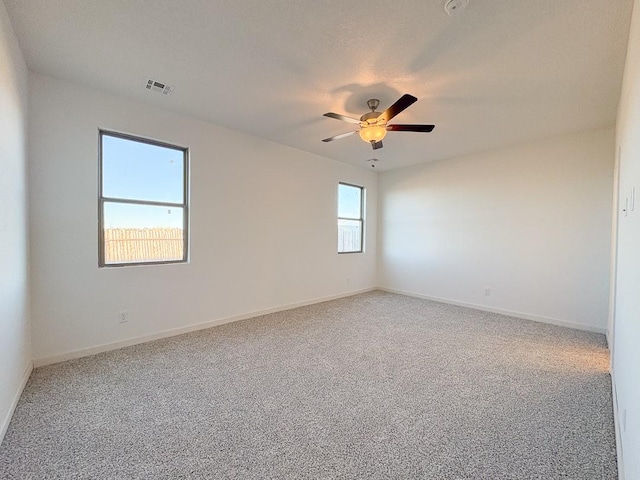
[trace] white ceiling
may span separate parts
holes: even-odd
[[[444,0],[261,0],[4,0],[30,69],[159,106],[323,156],[366,167],[368,158],[376,157],[379,171],[586,129],[614,124],[624,63],[632,0],[471,0],[463,14],[451,18],[443,11]],[[356,117],[367,111],[366,100],[373,97],[381,99],[380,112],[405,93],[413,94],[420,100],[390,123],[433,123],[437,126],[432,134],[389,132],[383,149],[375,151],[356,136],[325,144],[320,139],[352,130],[352,125],[321,116],[327,110]],[[175,85],[175,92],[169,97],[144,90],[143,79],[148,76]]]

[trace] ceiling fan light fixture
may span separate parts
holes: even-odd
[[[375,143],[381,141],[386,135],[387,131],[385,126],[380,126],[375,124],[373,125],[362,125],[359,131],[359,135],[362,140],[368,143]]]
[[[434,125],[412,124],[393,124],[389,125],[388,122],[419,99],[409,94],[404,94],[392,105],[383,112],[377,112],[376,109],[379,105],[379,100],[375,99],[368,100],[367,104],[371,111],[364,114],[358,119],[331,112],[323,114],[323,116],[359,125],[359,129],[330,137],[322,140],[324,142],[329,142],[349,136],[358,134],[362,140],[371,145],[374,151],[383,147],[382,140],[385,138],[387,131],[416,132],[423,132],[427,133],[433,131]]]

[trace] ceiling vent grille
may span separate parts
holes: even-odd
[[[446,0],[445,3],[444,8],[446,12],[449,16],[453,16],[460,15],[465,9],[468,6],[469,0]]]
[[[152,78],[146,78],[145,81],[145,87],[148,91],[152,91],[164,94],[165,95],[170,95],[174,89],[174,85],[169,85],[163,82],[161,82]]]

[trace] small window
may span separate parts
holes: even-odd
[[[99,131],[99,263],[100,267],[187,262],[188,207],[187,203],[188,169],[188,149],[116,133]]]
[[[364,188],[359,186],[351,185],[343,183],[339,183],[338,200],[338,253],[359,253],[363,252],[364,196]]]

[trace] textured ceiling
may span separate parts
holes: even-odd
[[[471,0],[463,14],[451,18],[443,11],[444,0],[355,1],[343,0],[158,0],[150,1],[112,0],[4,0],[30,69],[175,111],[334,159],[366,167],[368,158],[378,157],[377,170],[384,170],[615,123],[632,0]],[[322,117],[323,112],[332,111],[356,117],[367,111],[366,100],[373,97],[381,99],[380,111],[386,108],[405,92],[420,100],[393,120],[397,123],[436,123],[432,134],[390,132],[384,140],[384,148],[375,152],[356,135],[326,144],[321,139],[353,129],[349,124]],[[165,96],[145,91],[143,81],[148,75],[176,86],[173,95]]]

